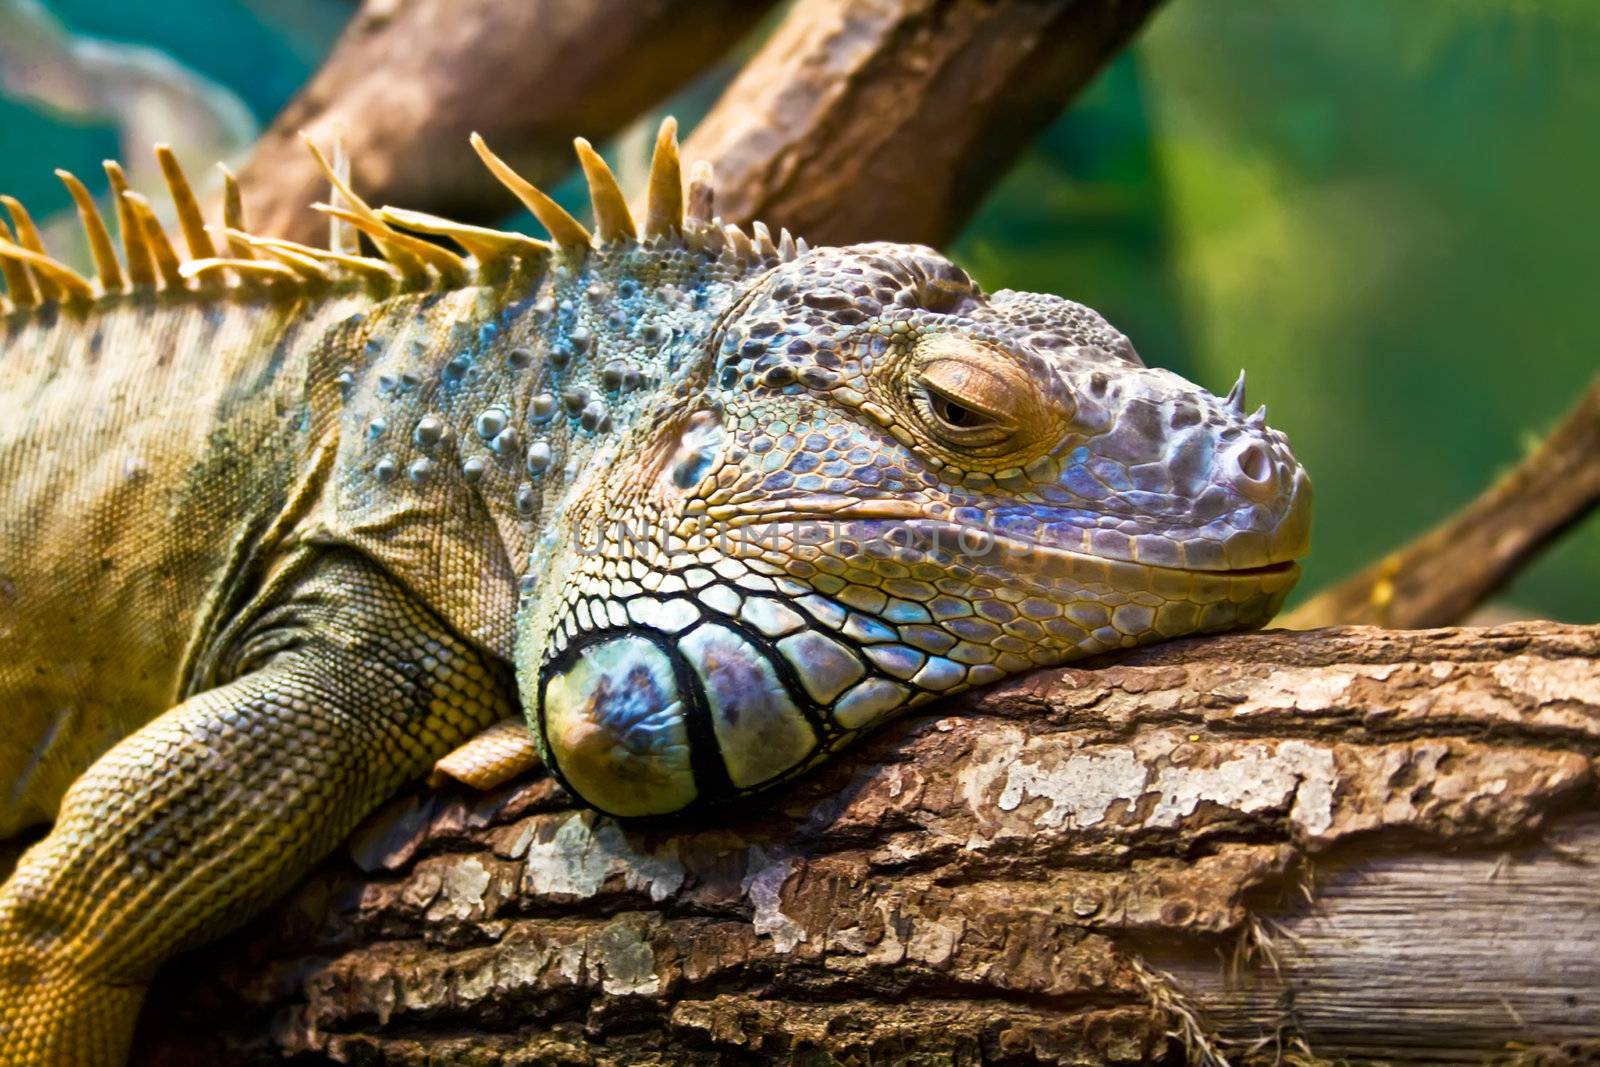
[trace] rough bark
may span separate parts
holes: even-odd
[[[735,80],[686,144],[685,158],[713,160],[717,171],[717,211],[732,222],[764,221],[775,232],[784,226],[816,245],[890,239],[939,245],[953,236],[1026,145],[1130,38],[1159,4],[1159,0],[956,0],[802,0]]]
[[[417,791],[394,802],[284,905],[242,935],[170,969],[151,998],[140,1063],[278,1063],[286,1052],[314,1062],[419,1063],[1137,1063],[1210,1051],[1238,1062],[1273,1062],[1282,1053],[1454,1062],[1600,1037],[1600,911],[1593,906],[1600,846],[1593,761],[1600,748],[1600,628],[1537,623],[1478,630],[1273,632],[1184,641],[1015,680],[893,727],[772,800],[692,824],[622,825],[579,810],[542,778],[483,794]]]
[[[509,212],[510,201],[466,145],[475,128],[504,156],[535,181],[551,181],[573,165],[572,137],[606,138],[700,72],[761,19],[770,0],[367,0],[319,72],[262,137],[241,171],[253,230],[314,244],[324,243],[328,223],[308,206],[327,197],[326,183],[299,139],[302,129],[325,145],[341,135],[354,162],[358,188],[372,202],[398,204],[475,222],[491,222]]]
[[[1361,624],[1417,628],[1457,624],[1537,556],[1543,548],[1600,506],[1600,380],[1598,376],[1556,429],[1532,452],[1461,511],[1415,540],[1318,595],[1281,620],[1287,626],[1306,629],[1337,624]]]

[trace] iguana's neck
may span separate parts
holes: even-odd
[[[419,492],[441,481],[465,482],[496,521],[518,572],[530,588],[574,538],[595,533],[574,528],[573,501],[601,486],[620,460],[644,448],[653,432],[709,385],[711,328],[755,269],[679,247],[632,245],[553,258],[537,272],[512,272],[500,280],[443,293],[392,298],[334,327],[324,345],[320,378],[336,383],[343,435],[361,438],[355,464],[370,476],[372,493]]]

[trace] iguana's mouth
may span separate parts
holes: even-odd
[[[1152,569],[1165,569],[1200,575],[1216,575],[1226,577],[1244,577],[1286,574],[1299,569],[1299,563],[1293,559],[1264,565],[1245,568],[1229,568],[1217,570],[1210,570],[1191,568],[1162,568],[1152,567]],[[1151,566],[1147,564],[1140,565]]]
[[[799,527],[810,525],[835,525],[848,522],[881,522],[902,524],[887,531],[886,541],[896,528],[917,532],[938,543],[976,557],[1001,553],[1089,565],[1103,565],[1114,568],[1135,568],[1146,572],[1193,576],[1213,580],[1259,580],[1298,576],[1299,564],[1295,559],[1279,559],[1244,567],[1178,567],[1109,555],[1094,554],[927,515],[909,501],[840,502],[842,506],[795,509],[791,500],[785,508],[725,517],[717,525],[725,529],[780,525]]]

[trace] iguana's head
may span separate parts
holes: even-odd
[[[744,792],[790,776],[885,717],[946,694],[1087,654],[1188,634],[1264,625],[1294,583],[1308,540],[1310,485],[1283,435],[1242,410],[1242,388],[1223,400],[1169,372],[1144,367],[1128,341],[1092,310],[1054,296],[1003,291],[987,296],[951,262],[923,247],[880,244],[811,251],[767,271],[739,294],[705,337],[708,382],[657,430],[614,495],[641,480],[663,535],[626,549],[613,573],[639,584],[617,612],[587,606],[591,623],[543,666],[536,696],[553,769],[586,800],[614,814],[656,814]]]
[[[582,265],[549,281],[554,320],[570,307],[585,344],[546,337],[552,352],[581,347],[590,366],[552,362],[562,387],[595,407],[573,416],[566,440],[590,442],[565,457],[560,489],[538,511],[543,537],[530,558],[518,620],[518,669],[524,702],[552,771],[582,799],[614,815],[658,815],[738,796],[796,775],[896,712],[1033,667],[1176,636],[1265,624],[1294,583],[1308,541],[1310,485],[1282,435],[1243,410],[1243,380],[1225,400],[1141,361],[1128,341],[1093,311],[1058,297],[1005,291],[986,296],[963,271],[927,247],[883,244],[816,250],[724,229],[708,219],[709,185],[692,183],[681,230],[675,145],[668,125],[658,141],[645,242],[635,245],[622,197],[597,157],[585,156],[602,230],[614,234],[595,256],[578,228]],[[578,227],[557,216],[553,233]],[[550,419],[550,401],[529,410]]]

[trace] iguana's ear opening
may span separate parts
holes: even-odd
[[[695,495],[725,463],[730,436],[724,426],[720,406],[710,402],[687,403],[658,424],[633,461],[639,481],[658,517],[674,526],[680,503]]]
[[[693,415],[686,421],[664,466],[662,474],[678,490],[688,492],[694,490],[719,464],[723,456],[727,438],[721,417],[713,410],[702,410]]]

